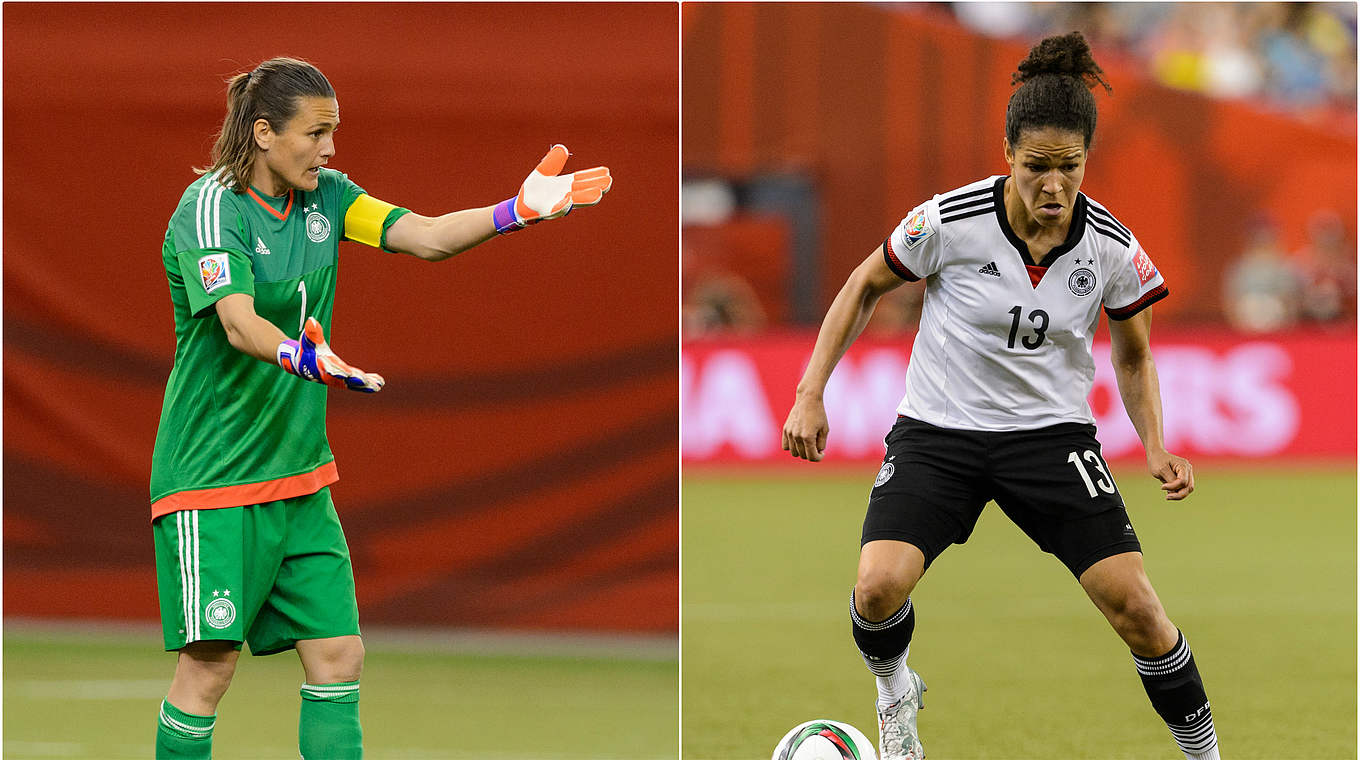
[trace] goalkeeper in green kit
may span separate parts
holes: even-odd
[[[277,57],[229,80],[227,112],[209,169],[185,191],[166,231],[163,259],[174,309],[176,348],[153,455],[151,497],[160,609],[166,650],[178,652],[177,666],[158,718],[156,758],[209,758],[217,705],[231,681],[243,641],[256,656],[296,649],[304,671],[298,737],[303,760],[346,760],[363,756],[358,706],[363,653],[349,552],[328,488],[338,477],[323,425],[330,387],[373,393],[383,388],[383,377],[343,362],[327,344],[336,287],[339,240],[344,239],[433,261],[445,259],[494,237],[599,202],[612,183],[607,167],[560,175],[569,153],[556,144],[528,176],[516,196],[496,205],[427,218],[371,197],[344,174],[324,167],[335,152],[333,135],[340,121],[335,92],[320,71],[303,61]]]

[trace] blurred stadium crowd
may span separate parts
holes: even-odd
[[[1351,3],[1059,3],[965,2],[922,8],[912,6],[912,12],[949,13],[970,29],[990,37],[1030,40],[1079,28],[1106,60],[1120,57],[1138,62],[1154,80],[1169,87],[1224,98],[1247,98],[1309,118],[1326,118],[1335,111],[1354,113],[1356,102],[1357,4]]]
[[[1329,210],[1319,210],[1308,222],[1308,242],[1298,250],[1289,250],[1280,242],[1277,222],[1266,215],[1249,226],[1245,250],[1224,273],[1223,301],[1227,323],[1244,332],[1273,332],[1301,325],[1319,325],[1354,326],[1356,314],[1356,244],[1347,235],[1341,217]]]
[[[1105,69],[1133,72],[1160,86],[1214,100],[1236,101],[1251,109],[1353,139],[1356,127],[1357,4],[1351,3],[1066,3],[960,2],[952,3],[875,3],[882,12],[932,20],[982,39],[1028,45],[1045,36],[1079,29],[1089,39]],[[770,204],[751,205],[751,197],[762,196],[759,177],[707,176],[686,176],[682,192],[683,329],[686,337],[748,333],[787,325],[814,326],[826,304],[804,310],[798,282],[811,263],[786,225],[768,224]],[[1347,203],[1332,199],[1319,202],[1306,221],[1306,242],[1297,243],[1303,217],[1291,218],[1294,243],[1285,242],[1278,213],[1265,204],[1227,241],[1224,264],[1209,270],[1219,307],[1195,318],[1225,324],[1246,333],[1267,333],[1303,326],[1354,329],[1356,314],[1356,239],[1351,218],[1337,214]],[[919,285],[903,287],[882,301],[868,331],[890,333],[915,330],[924,289]],[[781,246],[791,284],[776,298],[769,297],[768,277],[745,277],[733,267],[712,266],[715,251],[726,250],[726,257],[768,258],[768,247]],[[817,249],[811,260],[827,256]]]

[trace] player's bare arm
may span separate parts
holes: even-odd
[[[238,293],[225,296],[216,303],[216,311],[231,345],[239,351],[255,358],[273,364],[276,360],[275,352],[279,344],[289,338],[279,328],[256,313],[253,295]]]
[[[1163,483],[1162,488],[1168,500],[1182,500],[1194,490],[1193,470],[1189,461],[1166,450],[1164,445],[1161,400],[1157,373],[1149,343],[1151,315],[1147,309],[1126,320],[1110,320],[1112,346],[1111,359],[1123,403],[1145,450],[1150,473]]]
[[[427,217],[413,213],[402,216],[388,228],[386,238],[387,246],[390,250],[411,255],[427,261],[442,261],[487,241],[497,234],[492,218],[493,207],[487,207],[462,210],[436,217]]]
[[[539,222],[564,216],[574,208],[598,204],[613,185],[608,167],[602,166],[561,174],[570,153],[564,145],[553,146],[524,181],[516,196],[493,206],[459,211],[433,218],[407,214],[392,224],[386,234],[387,248],[430,261],[440,261],[458,254],[499,234],[505,234]]]
[[[835,366],[867,324],[879,299],[905,282],[885,264],[883,248],[880,244],[852,273],[831,304],[821,326],[809,364],[796,389],[796,397],[783,428],[781,447],[793,456],[816,462],[822,459],[826,446],[829,429],[823,401],[825,387]]]

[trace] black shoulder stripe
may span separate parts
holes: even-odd
[[[1106,210],[1097,206],[1093,203],[1088,203],[1088,207],[1091,212],[1095,214],[1121,232],[1125,235],[1130,236],[1132,235],[1131,231],[1121,223]]]
[[[982,205],[994,205],[994,199],[990,196],[971,199],[953,204],[946,208],[942,206],[940,210],[941,215],[952,214]]]
[[[1093,229],[1100,234],[1104,235],[1120,243],[1127,248],[1131,244],[1131,239],[1108,226],[1109,224],[1095,217],[1088,217],[1088,221]]]
[[[990,196],[993,192],[991,186],[982,189],[962,194],[942,198],[940,202],[941,211],[945,210],[945,206],[956,204],[958,202],[973,198],[984,196]]]
[[[954,214],[950,216],[942,216],[941,223],[944,224],[984,214],[993,213],[995,209],[995,204],[990,204],[981,208],[973,209]]]

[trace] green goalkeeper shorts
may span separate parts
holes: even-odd
[[[221,640],[248,643],[252,654],[263,655],[289,650],[300,640],[359,634],[358,613],[349,551],[327,487],[314,494],[251,506],[181,511],[158,517],[153,523],[158,587],[165,648],[172,651],[198,640]]]

